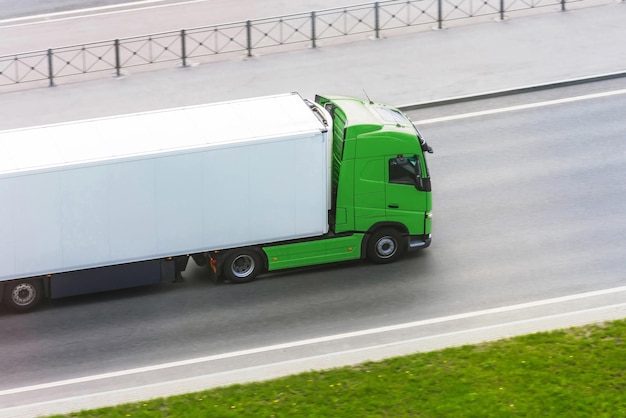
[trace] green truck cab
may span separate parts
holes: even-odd
[[[369,234],[368,240],[379,235],[381,230],[393,231],[403,238],[398,242],[399,250],[428,247],[431,240],[431,220],[432,212],[431,183],[424,152],[433,152],[417,129],[403,113],[390,106],[349,98],[326,98],[318,96],[315,100],[330,113],[333,121],[333,153],[332,180],[334,211],[333,229],[335,233],[354,232]],[[391,262],[396,254],[384,256],[372,250],[370,256],[375,262]]]
[[[379,264],[394,262],[408,250],[427,248],[431,242],[431,226],[432,210],[431,183],[425,153],[432,153],[432,149],[406,115],[394,107],[353,98],[316,96],[315,103],[327,112],[321,112],[331,119],[327,126],[332,129],[332,143],[330,177],[331,206],[328,215],[328,233],[320,236],[286,242],[269,243],[255,247],[208,253],[214,272],[232,282],[247,282],[263,272],[350,260],[367,259]]]

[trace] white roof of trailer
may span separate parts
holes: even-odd
[[[166,152],[182,149],[217,146],[230,143],[244,142],[316,132],[325,128],[297,93],[286,94],[157,111],[28,128],[0,132],[0,174],[21,171]]]

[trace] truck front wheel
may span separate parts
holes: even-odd
[[[37,306],[43,297],[43,288],[40,280],[26,280],[22,281],[15,281],[9,282],[5,285],[4,294],[4,302],[11,310],[18,312],[26,312],[31,310]]]
[[[367,257],[373,262],[379,264],[384,264],[396,261],[404,252],[406,247],[401,235],[397,230],[390,228],[383,228],[373,233],[368,240],[367,249]]]
[[[253,280],[260,274],[262,267],[262,260],[259,254],[252,250],[241,249],[243,250],[236,250],[226,257],[223,267],[223,274],[226,279],[234,283],[245,283]]]

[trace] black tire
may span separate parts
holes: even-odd
[[[16,312],[27,312],[32,310],[39,304],[43,297],[43,288],[40,280],[32,279],[34,280],[24,280],[7,282],[4,289],[4,302],[8,308]]]
[[[386,264],[396,261],[406,251],[406,245],[402,236],[397,230],[390,228],[384,228],[374,232],[370,237],[367,244],[367,255],[368,259],[377,264]]]
[[[222,273],[225,279],[233,283],[245,283],[254,280],[261,272],[263,268],[261,256],[255,251],[247,249],[243,249],[239,250],[235,250],[227,256],[222,268]]]

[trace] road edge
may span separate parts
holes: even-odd
[[[397,108],[405,112],[427,108],[493,98],[553,89],[609,80],[617,79],[626,77],[626,71],[613,72],[590,76],[581,77],[552,82],[498,90],[482,93],[458,96],[430,101],[407,104],[397,106]]]

